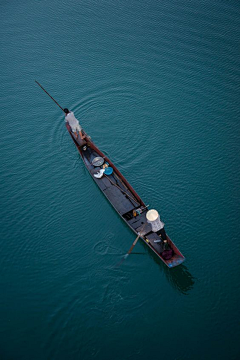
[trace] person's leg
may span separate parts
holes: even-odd
[[[165,230],[163,227],[160,231],[162,239],[165,240],[167,239]]]
[[[83,131],[79,131],[79,134],[82,140],[86,137],[82,132]]]

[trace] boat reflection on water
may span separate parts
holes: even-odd
[[[176,289],[182,293],[182,294],[187,295],[188,291],[192,289],[195,282],[193,277],[187,268],[184,264],[179,265],[181,266],[171,269],[164,269],[166,276],[169,281],[174,287]]]
[[[178,266],[171,269],[167,267],[161,262],[159,260],[148,248],[149,254],[158,265],[161,270],[165,273],[166,277],[169,282],[174,288],[180,292],[185,295],[192,289],[195,282],[195,279],[191,274],[188,269],[186,265],[182,264]]]

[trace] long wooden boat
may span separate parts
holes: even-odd
[[[81,156],[84,163],[92,178],[120,216],[131,229],[138,235],[139,235],[144,242],[169,268],[175,267],[183,262],[185,258],[178,249],[168,235],[166,235],[169,248],[173,251],[170,260],[163,257],[164,251],[163,242],[160,234],[152,231],[151,224],[147,223],[146,214],[148,210],[145,204],[139,196],[116,167],[106,155],[102,153],[92,141],[90,137],[85,133],[86,137],[85,140],[81,140],[79,135],[77,139],[76,139],[68,123],[65,124]],[[113,169],[112,173],[108,175],[104,175],[100,178],[96,178],[95,176],[104,166],[108,166]],[[103,158],[105,165],[98,166],[92,161],[98,157]]]

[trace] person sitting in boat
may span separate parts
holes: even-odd
[[[80,126],[79,122],[75,117],[73,112],[68,110],[67,108],[64,109],[65,115],[65,121],[69,123],[70,126],[73,133],[74,133],[77,139],[79,133],[81,139],[83,140],[85,137],[85,136],[82,131],[82,127]],[[78,134],[77,132],[78,130]]]

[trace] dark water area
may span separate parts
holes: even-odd
[[[19,1],[1,1],[0,7],[1,79],[0,85],[1,103],[1,224],[0,231],[1,249],[0,272],[0,360],[101,359],[108,360],[148,359],[240,359],[239,263],[239,226],[240,74],[240,1],[175,0],[147,1]],[[110,205],[89,176],[66,129],[62,112],[35,83],[36,78],[61,105],[74,111],[82,126],[101,150],[107,154],[146,203],[159,211],[171,238],[187,259],[183,265],[169,270],[140,240],[130,256],[119,267],[115,266],[131,246],[135,236]]]

